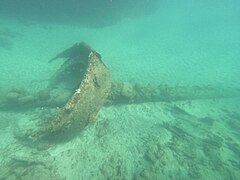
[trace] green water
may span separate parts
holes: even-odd
[[[0,153],[0,179],[65,179],[69,180],[88,179],[172,179],[235,180],[240,179],[240,81],[240,20],[240,3],[236,0],[196,0],[142,0],[138,2],[127,0],[122,1],[118,0],[62,1],[33,1],[1,0],[0,5]],[[167,99],[164,93],[160,99],[138,103],[126,103],[102,107],[98,113],[95,122],[91,122],[74,137],[65,141],[36,141],[23,135],[30,130],[37,130],[40,123],[50,123],[47,119],[59,110],[68,91],[63,88],[50,90],[50,95],[42,93],[42,100],[39,104],[39,91],[46,89],[53,75],[65,61],[60,59],[51,63],[47,62],[58,53],[82,40],[102,55],[102,60],[110,70],[113,82],[125,82],[126,88],[131,85],[140,84],[153,90],[157,86],[172,88],[173,93],[179,88],[183,89],[184,98]],[[52,105],[46,103],[51,97]]]

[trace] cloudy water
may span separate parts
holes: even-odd
[[[177,180],[184,179],[222,179],[236,180],[240,178],[240,79],[240,2],[236,0],[201,0],[197,1],[191,0],[72,0],[0,0],[0,7],[0,169],[0,179],[60,179],[72,180],[87,179],[167,179]]]

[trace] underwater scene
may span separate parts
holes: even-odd
[[[236,180],[240,179],[240,0],[80,0],[0,0],[0,180]]]

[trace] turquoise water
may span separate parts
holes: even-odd
[[[205,0],[194,1],[190,0],[142,0],[138,2],[114,0],[66,1],[33,1],[1,0],[0,5],[0,144],[0,179],[129,179],[225,179],[240,179],[240,92],[240,50],[240,2],[236,0],[209,1]],[[156,92],[156,86],[167,87],[168,92],[151,97],[145,95],[140,103],[135,101],[105,105],[101,108],[96,117],[95,122],[91,122],[74,136],[66,141],[39,141],[24,135],[39,128],[43,122],[51,124],[48,119],[54,114],[59,112],[70,92],[61,86],[53,90],[47,88],[51,78],[65,61],[60,59],[48,64],[50,59],[63,50],[82,40],[102,55],[102,60],[109,69],[113,82],[122,82],[124,86],[123,96],[131,96],[134,85],[141,84],[146,90]]]

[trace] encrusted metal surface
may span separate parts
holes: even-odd
[[[84,76],[78,79],[82,79],[80,84],[72,96],[65,105],[54,117],[51,121],[41,126],[39,130],[29,136],[34,139],[40,139],[44,138],[48,139],[55,138],[65,138],[77,133],[87,125],[90,121],[94,121],[98,112],[104,103],[109,94],[111,86],[110,73],[107,67],[104,65],[99,56],[95,51],[90,51],[90,52],[87,58],[87,65]],[[82,44],[85,48],[89,48],[89,47]],[[80,60],[81,56],[78,57]],[[76,59],[73,60],[76,61]]]

